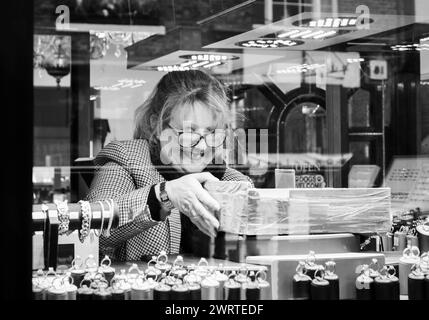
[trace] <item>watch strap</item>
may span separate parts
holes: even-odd
[[[162,205],[169,210],[173,209],[174,207],[168,196],[168,195],[165,189],[166,182],[164,181],[163,180],[160,184],[160,197]]]

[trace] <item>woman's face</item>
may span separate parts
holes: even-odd
[[[204,139],[200,139],[197,145],[193,147],[182,147],[179,143],[179,132],[190,132],[197,133],[204,136],[218,129],[223,129],[223,125],[218,120],[216,114],[200,102],[197,102],[192,105],[185,105],[176,107],[172,112],[169,123],[169,127],[165,128],[162,132],[159,138],[161,142],[161,161],[165,164],[170,164],[181,171],[192,173],[201,172],[207,165],[211,163],[216,154],[219,155],[222,149],[222,145],[217,148],[209,147]]]

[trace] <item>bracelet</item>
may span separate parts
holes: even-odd
[[[84,201],[80,200],[79,203],[81,206],[82,224],[80,232],[80,239],[81,243],[83,243],[85,239],[89,234],[90,230],[91,218],[92,211],[91,213],[91,207],[88,201]]]
[[[69,229],[70,217],[67,202],[67,200],[63,201],[56,201],[55,203],[57,207],[58,215],[59,222],[60,222],[58,230],[59,235],[62,235],[68,232]]]
[[[107,201],[106,199],[109,209],[109,217],[108,226],[106,230],[105,231],[104,235],[105,237],[109,237],[110,235],[110,230],[113,222],[114,208],[114,204],[113,199],[108,199]]]
[[[98,233],[97,230],[94,230],[94,234],[99,238],[103,231],[104,221],[104,206],[101,201],[97,201],[98,204],[99,202],[101,209],[101,223],[100,230]]]

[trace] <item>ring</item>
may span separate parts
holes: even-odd
[[[199,267],[203,265],[204,264],[207,268],[208,266],[208,262],[205,258],[201,258],[198,263],[197,266]]]
[[[82,259],[78,254],[73,260],[71,264],[71,266],[70,270],[77,269],[81,267],[82,267],[83,261]],[[77,263],[78,260],[80,262],[78,266],[76,265]]]
[[[95,257],[91,254],[85,259],[85,260],[84,264],[86,268],[86,270],[90,271],[97,270],[97,265]],[[90,266],[89,262],[92,261],[92,263]]]
[[[190,207],[189,203],[184,203],[182,206],[182,207],[181,211],[185,214],[189,214],[190,212],[192,215],[191,205]]]
[[[324,280],[325,276],[325,271],[323,267],[321,267],[317,269],[314,275],[314,278],[320,281],[323,280]],[[320,276],[317,274],[320,273]]]
[[[394,266],[390,265],[387,268],[387,272],[390,277],[392,277],[396,275],[396,270]]]
[[[103,266],[110,267],[111,263],[111,260],[108,255],[104,255],[106,256],[101,260],[100,265],[101,266]],[[107,265],[104,265],[104,262],[107,262]]]
[[[369,265],[369,269],[373,270],[374,271],[378,271],[380,270],[380,266],[377,259],[375,258],[374,257]],[[375,270],[373,267],[373,266],[376,268]]]
[[[141,270],[139,269],[137,264],[135,263],[131,264],[133,265],[128,269],[128,274],[132,273],[130,272],[136,270],[138,272]]]
[[[335,273],[335,266],[336,266],[335,262],[331,260],[332,261],[328,261],[325,263],[326,269],[326,273],[329,275],[331,275]]]
[[[201,217],[197,214],[196,214],[194,210],[192,210],[188,213],[188,217],[191,219],[198,219]]]
[[[308,255],[306,260],[307,264],[312,265],[315,263],[316,259],[315,253],[314,251],[310,251]]]
[[[161,251],[158,257],[157,258],[157,265],[158,263],[161,264],[166,264],[168,262],[168,258],[166,253],[165,251]],[[166,259],[163,261],[161,261],[161,257],[162,258]]]
[[[420,252],[419,247],[415,246],[411,246],[410,250],[411,256],[418,257],[420,256]]]
[[[303,261],[299,261],[299,263],[296,269],[296,272],[300,275],[305,275],[307,271],[307,269],[305,267],[305,262]]]
[[[184,264],[183,257],[180,255],[179,254],[173,263],[173,266],[178,266],[182,267]]]
[[[147,265],[148,269],[151,265],[152,262],[154,267],[155,264],[156,266],[157,260],[157,256],[152,256],[152,257],[147,263]]]
[[[256,275],[255,276],[256,278],[259,282],[266,281],[267,275],[265,271],[261,269],[262,270],[257,271]]]

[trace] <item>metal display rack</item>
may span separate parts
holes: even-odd
[[[34,204],[32,210],[33,232],[39,231],[43,231],[44,263],[46,270],[50,267],[56,269],[57,265],[58,251],[58,242],[60,221],[59,216],[59,212],[56,204],[49,203],[47,204]],[[105,207],[103,211],[99,202],[89,203],[91,215],[90,229],[98,230],[107,228],[111,218],[111,228],[116,228],[119,223],[119,209],[116,203],[112,201],[112,210],[106,210],[106,204],[108,200],[103,200],[103,206]],[[71,203],[67,204],[69,217],[68,232],[77,231],[75,230],[81,231],[82,219],[81,205],[78,203]]]

